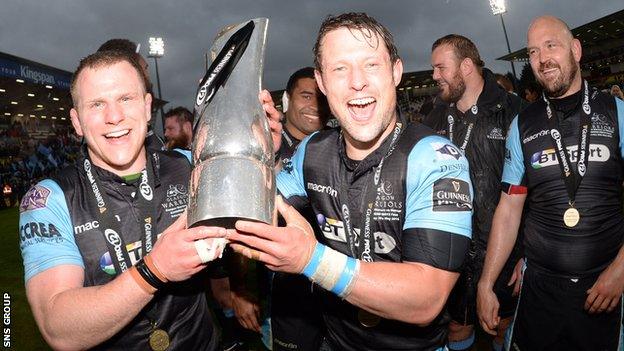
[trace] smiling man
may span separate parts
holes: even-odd
[[[450,324],[449,345],[450,350],[465,350],[471,347],[475,337],[474,325],[477,321],[476,310],[476,284],[482,269],[492,220],[501,189],[500,181],[504,162],[506,133],[512,120],[519,112],[521,105],[520,98],[507,92],[497,84],[495,75],[485,67],[476,46],[469,38],[456,34],[450,34],[436,40],[432,46],[431,62],[434,77],[440,88],[440,100],[423,122],[458,145],[469,161],[471,178],[474,189],[474,204],[471,247],[458,282],[449,297],[448,309],[452,319]],[[513,294],[514,286],[507,285],[513,273],[515,264],[520,257],[520,250],[516,249],[512,258],[508,260],[504,270],[496,285],[496,292],[501,302],[500,316],[505,320],[499,326],[493,345],[495,350],[502,348],[504,332],[512,317],[516,304]]]
[[[456,147],[423,125],[407,123],[397,110],[396,91],[403,68],[390,32],[374,19],[363,13],[348,13],[327,18],[321,26],[315,47],[316,80],[321,91],[326,95],[333,115],[339,120],[341,128],[317,132],[302,141],[290,162],[277,177],[279,192],[290,205],[278,199],[278,207],[286,222],[285,228],[240,221],[228,235],[236,251],[265,263],[272,270],[302,274],[315,283],[314,289],[320,300],[327,331],[327,348],[337,350],[441,350],[445,346],[448,320],[442,311],[449,293],[455,283],[470,240],[472,197],[467,162]],[[291,205],[301,208],[309,204],[314,209],[318,235]]]
[[[621,139],[624,132],[624,102],[590,87],[581,76],[580,64],[582,50],[580,41],[574,38],[567,25],[557,17],[543,16],[534,20],[529,27],[527,47],[532,70],[544,89],[544,94],[515,118],[511,125],[506,142],[506,157],[502,178],[503,188],[493,221],[483,272],[478,285],[478,309],[481,325],[487,330],[494,330],[500,322],[497,311],[500,306],[492,288],[513,247],[525,203],[529,209],[524,218],[524,244],[527,263],[515,317],[506,341],[506,350],[618,350],[622,341],[622,293],[624,289],[624,215],[622,211],[622,195],[624,144]]]
[[[135,60],[119,51],[101,51],[83,59],[73,77],[71,91],[74,107],[70,113],[75,132],[86,140],[86,146],[82,158],[62,171],[57,177],[39,182],[25,195],[20,207],[20,245],[24,262],[27,297],[42,335],[54,349],[67,349],[148,350],[215,350],[217,341],[201,284],[190,278],[206,267],[196,252],[194,241],[220,234],[203,226],[186,230],[185,202],[190,166],[186,157],[174,152],[148,152],[144,144],[150,112],[151,95],[146,90],[142,70]]]

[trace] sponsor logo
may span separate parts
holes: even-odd
[[[215,92],[214,88],[208,93],[208,88],[220,72],[228,62],[231,58],[236,47],[234,44],[227,52],[220,62],[217,65],[206,81],[202,86],[199,91],[196,98],[196,105],[198,106],[202,104],[205,100],[209,100]]]
[[[323,233],[324,237],[330,240],[346,243],[345,229],[344,222],[331,218],[327,218],[320,214],[316,216],[319,221],[319,224]],[[396,239],[388,234],[383,232],[374,232],[372,236],[374,246],[373,251],[377,254],[388,254],[397,247]],[[356,237],[359,241],[360,229],[355,228]],[[370,257],[370,249],[368,254]]]
[[[131,266],[137,263],[143,256],[142,244],[140,240],[135,242],[127,244],[125,248],[128,253],[130,260]],[[100,257],[99,263],[101,268],[105,273],[113,276],[117,273],[114,266],[110,253],[106,250]]]
[[[581,131],[580,152],[578,159],[577,167],[579,174],[579,175],[584,176],[586,171],[585,159],[586,157],[587,136],[588,132],[588,127],[586,124]]]
[[[387,254],[391,252],[396,246],[396,239],[389,235],[383,232],[374,232],[375,248],[375,253],[380,254]]]
[[[562,161],[563,165],[563,171],[565,176],[568,177],[570,174],[570,165],[568,164],[562,142],[560,133],[555,129],[551,129],[550,133],[552,138],[553,138],[558,149],[560,154],[559,156]]]
[[[452,172],[459,171],[457,172],[468,171],[468,169],[469,169],[467,165],[462,163],[457,163],[455,164],[441,165],[440,168],[440,172],[444,173],[448,172]]]
[[[443,178],[436,181],[433,186],[432,201],[434,212],[449,211],[472,211],[472,202],[469,190],[469,185],[467,182],[460,179],[448,178]]]
[[[45,208],[47,204],[47,199],[51,192],[50,190],[44,187],[39,185],[35,185],[25,194],[20,204],[20,213],[24,212],[38,209]]]
[[[29,66],[20,65],[20,75],[25,78],[33,80],[35,84],[44,84],[55,85],[55,79],[53,75],[48,74],[30,69]]]
[[[441,160],[446,160],[450,159],[458,160],[462,155],[459,149],[452,144],[442,143],[430,143],[436,152],[436,157]]]
[[[538,138],[543,137],[549,134],[549,131],[547,130],[542,130],[538,132],[527,137],[522,140],[522,143],[525,144]]]
[[[151,201],[153,198],[153,192],[151,187],[148,182],[147,170],[143,170],[142,173],[141,178],[141,182],[139,187],[141,195],[148,201]]]
[[[590,136],[598,136],[602,137],[613,138],[615,131],[615,127],[610,123],[605,115],[594,112],[591,118],[591,122],[592,124],[590,132]]]
[[[325,185],[321,185],[310,182],[308,182],[307,185],[307,189],[309,189],[313,191],[321,193],[325,193],[333,197],[337,197],[337,192],[335,189],[330,186]]]
[[[166,198],[161,205],[162,205],[164,210],[169,213],[172,218],[176,218],[185,210],[188,203],[188,190],[185,185],[181,184],[169,184],[169,187],[166,193]]]
[[[530,161],[533,169],[538,169],[559,164],[554,148],[543,150],[532,154]],[[606,162],[610,157],[610,152],[607,146],[600,144],[590,144],[588,161],[593,162]],[[566,148],[568,154],[572,163],[576,163],[578,159],[578,145],[573,145]]]
[[[505,136],[503,134],[503,130],[500,128],[496,127],[489,131],[489,133],[485,136],[489,139],[498,140],[505,140]]]
[[[20,226],[19,231],[20,240],[22,243],[30,239],[43,238],[43,239],[56,238],[62,239],[61,235],[57,228],[54,224],[50,223],[36,222],[29,222]]]
[[[107,241],[113,246],[116,258],[119,263],[121,270],[124,271],[128,268],[128,263],[124,259],[121,244],[121,239],[118,233],[111,229],[107,229],[104,231],[104,235]]]
[[[97,220],[93,220],[95,221],[88,222],[74,227],[74,233],[76,234],[80,234],[85,232],[88,231],[99,228],[99,223]]]
[[[96,182],[92,172],[91,162],[87,159],[85,159],[84,164],[84,169],[86,173],[96,199],[96,202],[99,209],[100,213],[102,213],[106,211],[105,203]]]
[[[400,220],[403,207],[403,199],[399,196],[395,196],[393,182],[382,180],[378,186],[373,215],[373,219],[377,221],[398,221]]]
[[[148,218],[145,218],[144,228],[146,241],[146,252],[150,252],[152,249],[152,218],[150,217],[146,217]]]

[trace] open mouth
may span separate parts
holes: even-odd
[[[124,129],[122,130],[116,131],[105,134],[105,138],[110,139],[119,139],[129,134],[130,130],[128,129]]]
[[[356,120],[367,120],[371,117],[375,107],[376,103],[376,99],[372,97],[366,97],[362,98],[358,98],[347,101],[349,111],[352,117]]]

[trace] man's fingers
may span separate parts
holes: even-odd
[[[303,230],[305,234],[310,234],[302,228],[308,227],[307,221],[305,219],[297,210],[285,202],[281,196],[276,196],[276,202],[277,208],[279,212],[282,216],[288,225],[297,227]]]
[[[585,302],[584,309],[588,311],[594,302],[598,295],[592,288],[588,290],[589,295],[588,296]]]
[[[589,311],[589,313],[596,313],[603,302],[605,298],[603,295],[599,294],[598,294],[595,299],[590,306]]]
[[[613,299],[612,297],[605,297],[601,304],[597,307],[597,312],[606,312],[609,307],[610,306]]]
[[[185,210],[176,220],[173,224],[172,224],[166,229],[165,229],[163,233],[178,231],[186,229],[187,223],[187,211]]]
[[[191,242],[202,239],[211,238],[224,238],[227,236],[227,232],[225,228],[217,227],[210,227],[200,226],[198,227],[191,228],[187,230],[188,234],[185,237],[186,241]]]
[[[621,299],[620,297],[616,297],[616,298],[611,299],[611,302],[607,309],[607,312],[611,312],[618,306],[621,301]]]

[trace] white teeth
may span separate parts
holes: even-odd
[[[350,100],[348,103],[351,105],[364,106],[375,102],[376,101],[374,98],[370,97],[365,97],[367,98],[362,98]]]
[[[110,138],[117,138],[125,135],[129,133],[129,131],[128,129],[124,129],[124,130],[117,131],[106,134],[105,137]]]

